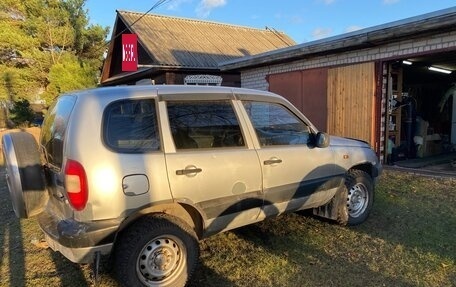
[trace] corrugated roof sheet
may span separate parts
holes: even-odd
[[[132,32],[138,35],[138,40],[155,61],[155,65],[182,67],[215,68],[219,63],[250,55],[254,55],[265,52],[291,46],[296,44],[292,39],[283,33],[268,29],[264,30],[213,22],[148,14],[144,16],[140,13],[124,11],[118,11],[118,16]]]

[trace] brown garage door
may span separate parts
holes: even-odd
[[[376,132],[375,117],[375,63],[365,63],[355,65],[333,68],[329,69],[325,68],[290,72],[278,74],[269,75],[268,79],[270,91],[277,93],[285,97],[297,107],[316,125],[318,129],[336,135],[361,139],[374,145]]]
[[[269,90],[285,97],[306,115],[306,116],[320,131],[326,131],[327,125],[327,68],[317,69],[289,72],[278,74],[269,75],[268,79],[269,85]]]

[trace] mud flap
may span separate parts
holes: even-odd
[[[313,209],[313,215],[337,221],[341,225],[347,225],[349,216],[348,213],[347,201],[348,197],[348,192],[346,186],[342,184],[338,189],[336,193],[332,199],[326,204],[322,206]]]

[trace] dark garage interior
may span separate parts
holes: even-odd
[[[390,95],[388,136],[389,158],[390,163],[401,163],[406,164],[407,160],[411,160],[415,164],[421,162],[423,166],[428,162],[452,162],[456,157],[456,100],[453,104],[453,99],[456,94],[456,52],[448,52],[405,59],[391,63],[391,89]],[[430,70],[430,67],[437,68],[437,70]]]

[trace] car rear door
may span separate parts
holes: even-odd
[[[313,130],[306,122],[293,111],[288,103],[279,101],[273,102],[262,101],[251,96],[239,96],[243,99],[242,103],[246,116],[250,121],[253,134],[256,134],[257,142],[257,151],[263,175],[264,207],[264,216],[276,215],[283,212],[315,207],[323,204],[331,198],[340,184],[342,178],[337,176],[341,171],[335,167],[333,152],[330,147],[324,148],[319,148],[312,145]]]
[[[164,138],[171,142],[165,143],[166,149],[165,155],[166,159],[168,176],[173,197],[176,201],[191,204],[198,208],[203,215],[206,226],[206,233],[211,234],[221,230],[230,229],[256,221],[262,206],[262,193],[261,189],[262,181],[260,165],[250,137],[246,135],[246,131],[241,125],[230,95],[222,95],[208,100],[194,100],[195,96],[174,97],[160,103],[162,109],[166,110],[166,117],[162,117]]]

